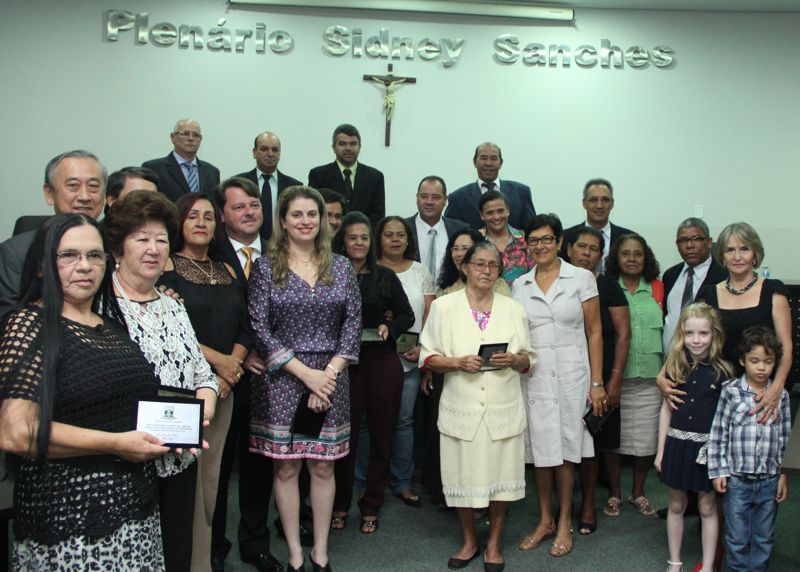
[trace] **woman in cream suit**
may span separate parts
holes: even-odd
[[[473,508],[489,507],[490,528],[484,555],[484,569],[490,572],[500,572],[504,567],[501,536],[506,512],[506,502],[524,498],[524,432],[527,420],[520,384],[520,372],[528,371],[536,359],[529,342],[527,323],[521,306],[510,298],[494,295],[492,288],[503,268],[496,248],[488,243],[475,243],[465,255],[461,267],[466,285],[465,289],[442,297],[433,302],[427,322],[421,336],[420,364],[435,372],[444,374],[444,385],[440,403],[438,425],[441,436],[441,458],[443,490],[448,505],[457,508],[463,536],[463,546],[447,561],[450,569],[461,569],[480,554],[473,515]],[[481,344],[508,344],[504,351],[494,353],[486,363],[478,354]],[[490,366],[492,371],[480,371],[482,366]]]

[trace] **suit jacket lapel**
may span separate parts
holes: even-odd
[[[185,193],[189,193],[190,189],[188,183],[181,167],[171,153],[168,155],[167,170],[171,177],[175,180]]]

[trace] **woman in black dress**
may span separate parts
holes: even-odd
[[[96,221],[78,213],[53,216],[41,226],[28,253],[21,280],[22,298],[16,310],[4,320],[0,340],[0,450],[15,454],[9,460],[15,475],[15,506],[13,570],[54,570],[69,571],[131,569],[164,570],[164,558],[157,506],[158,492],[153,460],[169,451],[156,437],[135,429],[136,402],[156,395],[157,383],[151,367],[125,330],[97,305],[96,293],[109,276],[104,245]]]
[[[216,374],[220,389],[220,396],[213,421],[203,434],[210,447],[199,457],[193,531],[192,568],[204,569],[210,564],[211,529],[219,482],[221,459],[233,409],[232,389],[242,376],[242,363],[251,344],[243,289],[236,279],[234,271],[224,263],[211,260],[208,255],[211,248],[225,238],[219,213],[215,206],[203,193],[192,193],[182,196],[176,203],[180,220],[180,229],[172,256],[159,282],[180,293],[204,356]]]

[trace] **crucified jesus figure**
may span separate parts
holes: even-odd
[[[385,75],[371,75],[367,74],[363,75],[363,80],[381,83],[384,85],[385,92],[382,105],[385,115],[385,146],[390,146],[391,123],[394,109],[396,104],[396,96],[395,89],[398,84],[408,83],[412,84],[416,83],[416,78],[410,77],[395,76],[392,72],[393,68],[393,64],[388,64],[388,73]]]

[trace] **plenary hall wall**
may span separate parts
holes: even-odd
[[[788,248],[798,242],[796,168],[800,140],[800,44],[796,40],[800,14],[577,10],[574,24],[362,11],[306,10],[230,7],[223,0],[101,1],[56,2],[21,0],[0,3],[4,31],[0,36],[3,144],[0,160],[0,235],[6,237],[17,215],[48,212],[40,192],[46,160],[62,150],[84,147],[96,152],[110,170],[166,154],[171,149],[168,135],[176,118],[190,116],[201,121],[204,137],[200,157],[216,164],[226,177],[252,167],[252,139],[265,128],[279,134],[283,143],[282,170],[304,181],[311,167],[331,160],[330,134],[339,122],[357,124],[363,135],[362,161],[385,171],[388,213],[412,214],[416,184],[423,175],[440,173],[453,189],[474,179],[471,155],[477,142],[492,140],[502,145],[505,162],[501,176],[531,184],[537,210],[558,212],[567,227],[581,220],[580,191],[586,179],[602,175],[615,183],[617,203],[611,219],[642,232],[652,242],[663,268],[675,263],[674,228],[681,219],[701,212],[716,235],[727,222],[746,219],[763,235],[773,276],[800,279],[800,261]],[[383,86],[362,80],[364,74],[383,74],[392,62],[395,74],[417,78],[417,84],[397,86],[391,147],[384,147]]]

